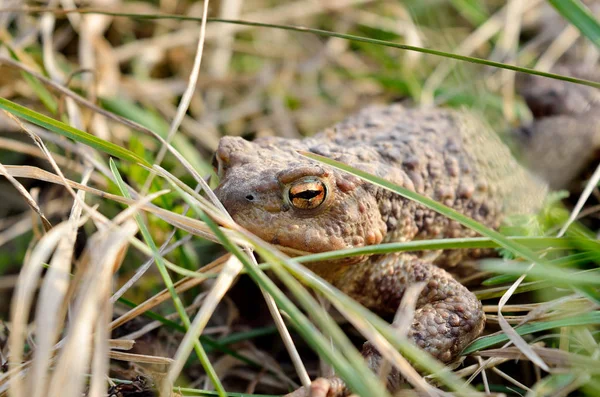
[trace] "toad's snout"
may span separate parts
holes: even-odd
[[[214,191],[217,197],[232,217],[239,213],[242,213],[250,207],[257,200],[257,196],[254,192],[235,189],[228,189],[226,185],[221,185]]]

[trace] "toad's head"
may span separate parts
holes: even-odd
[[[301,156],[296,150],[311,148],[300,141],[275,138],[260,139],[254,142],[249,142],[237,137],[223,137],[220,142],[216,155],[220,183],[215,192],[235,221],[243,227],[270,243],[300,251],[314,253],[375,244],[381,242],[386,231],[386,226],[381,217],[376,200],[368,184],[359,179]]]

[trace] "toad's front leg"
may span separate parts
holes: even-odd
[[[416,344],[442,362],[451,362],[475,338],[481,333],[485,323],[485,318],[481,304],[469,290],[454,279],[449,273],[409,253],[382,257],[354,266],[339,280],[335,283],[340,289],[371,310],[383,314],[394,314],[408,286],[422,281],[425,285],[417,301],[415,315],[407,336]],[[347,396],[349,392],[337,378],[330,381],[331,387],[323,387],[323,380],[319,380],[319,387],[313,391],[312,397],[334,397]],[[378,374],[382,359],[377,350],[368,341],[363,347],[363,354],[372,370]],[[388,378],[388,388],[393,391],[403,382],[398,371],[392,370]]]

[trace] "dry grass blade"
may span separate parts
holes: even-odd
[[[50,267],[44,279],[40,292],[39,302],[36,313],[37,343],[31,372],[28,376],[30,380],[31,389],[30,394],[34,397],[43,397],[47,391],[47,374],[53,349],[63,327],[62,324],[67,308],[66,302],[64,301],[70,281],[71,266],[77,232],[82,211],[80,206],[75,202],[68,222],[68,229],[59,243],[50,263]],[[81,190],[78,194],[83,201],[85,193]],[[83,182],[87,182],[87,176]]]
[[[16,189],[35,213],[37,213],[41,220],[45,230],[48,231],[52,228],[52,224],[50,222],[43,213],[35,200],[23,186],[13,177],[7,172],[5,166],[0,163],[0,173],[2,173]]]
[[[18,69],[23,70],[67,97],[72,98],[77,102],[93,110],[99,114],[117,122],[121,123],[135,130],[143,132],[152,136],[157,136],[154,132],[149,129],[129,120],[99,107],[92,102],[69,89],[49,79],[28,66],[16,61],[15,61],[4,55],[0,54],[0,63],[2,63]]]
[[[45,156],[38,147],[15,140],[0,137],[0,148],[13,152],[44,159],[46,158]],[[64,156],[54,153],[53,157],[57,164],[62,167],[76,172],[82,174],[85,170],[81,163],[77,161],[69,159]],[[105,187],[107,183],[106,179],[94,172],[90,177],[90,179],[94,184]]]
[[[523,15],[525,2],[522,0],[510,0],[507,6],[506,21],[501,38],[499,43],[499,47],[503,53],[503,57],[508,58],[513,64],[515,61],[519,43],[519,36],[521,32],[521,22]],[[508,121],[515,121],[514,109],[515,91],[514,86],[516,72],[508,70],[501,70],[503,85],[502,84],[503,110],[504,115]]]
[[[500,31],[503,27],[502,20],[505,16],[507,12],[507,6],[503,7],[481,25],[463,41],[455,50],[456,53],[463,55],[470,55],[483,45],[487,44],[488,40]],[[422,105],[430,105],[434,103],[434,92],[444,81],[457,63],[449,60],[441,63],[436,68],[428,77],[423,86],[423,91],[421,101]],[[543,0],[531,0],[526,2],[523,11],[526,11],[539,5]]]
[[[111,351],[109,355],[111,359],[130,362],[135,363],[156,364],[161,365],[172,365],[173,359],[162,357],[146,355],[128,353]]]
[[[109,348],[117,350],[130,350],[134,347],[135,343],[135,340],[127,339],[110,339],[108,340],[109,346]]]
[[[134,284],[141,278],[150,267],[154,264],[155,260],[154,255],[148,259],[124,285],[111,297],[111,302],[115,302],[119,298]],[[184,244],[191,239],[192,235],[188,235],[169,246],[169,242],[177,235],[178,229],[174,228],[159,249],[159,253],[162,257],[171,251]],[[186,216],[189,210],[189,206],[186,206],[182,212],[182,215]],[[197,185],[196,191],[200,190],[200,185]]]
[[[571,212],[568,220],[563,226],[559,232],[557,236],[561,237],[565,234],[568,229],[577,218],[583,207],[600,181],[600,162],[596,168],[592,176],[586,185],[585,189],[581,194],[574,209]]]
[[[592,358],[558,349],[540,347],[538,346],[530,346],[534,351],[547,362],[556,367],[555,370],[560,370],[567,371],[569,367],[574,366],[579,368],[588,370],[595,374],[600,373],[600,369],[597,365],[597,361]],[[519,348],[515,346],[506,348],[485,350],[477,353],[483,357],[503,358],[513,360],[528,359]]]
[[[496,367],[494,367],[490,369],[492,370],[492,371],[516,386],[531,393],[531,389],[526,386],[512,377],[500,370]]]
[[[9,342],[9,346],[11,353],[9,362],[11,370],[16,370],[11,374],[10,383],[11,395],[15,397],[23,397],[27,396],[23,375],[15,372],[21,367],[23,360],[23,354],[25,343],[27,336],[27,323],[34,295],[38,287],[39,280],[44,264],[53,252],[56,246],[70,226],[68,223],[63,223],[56,226],[45,235],[36,245],[29,258],[24,264],[20,273],[11,304],[11,321],[12,327]]]
[[[268,8],[261,9],[242,15],[241,20],[256,21],[261,21],[265,23],[273,23],[282,22],[316,16],[326,11],[341,11],[346,8],[359,5],[365,5],[375,0],[339,0],[334,2],[320,3],[309,0],[302,0],[285,4],[281,4]],[[153,48],[163,50],[175,47],[191,45],[194,43],[195,33],[195,28],[185,28],[180,30],[154,38],[144,39],[125,44],[117,48],[115,52],[119,62],[126,62],[142,53],[148,48]],[[253,26],[239,25],[235,25],[230,29],[230,33],[237,33],[253,29]],[[217,30],[210,30],[207,34],[207,39],[211,40],[216,39],[221,32]]]
[[[158,134],[151,130],[127,119],[116,115],[101,108],[74,92],[53,81],[46,78],[30,68],[7,57],[0,55],[0,61],[23,70],[40,80],[61,92],[69,98],[93,110],[98,113],[132,128],[141,131],[150,135],[157,139],[163,145],[177,158],[190,174],[200,183],[204,182],[202,178],[187,160],[174,148]],[[11,116],[32,138],[47,156],[49,161],[54,165],[54,161],[50,158],[49,153],[39,138],[23,125],[18,119],[11,115]],[[64,177],[55,165],[55,170],[64,180]],[[139,158],[139,161],[143,163],[143,159]],[[74,191],[70,193],[75,197]],[[89,211],[83,203],[85,209]]]
[[[573,25],[569,25],[560,33],[545,52],[538,60],[535,66],[536,70],[550,71],[558,60],[575,42],[580,36],[579,32]]]
[[[393,326],[401,337],[405,338],[413,321],[417,300],[426,283],[417,283],[408,287],[404,294],[397,311],[394,317]],[[396,367],[403,377],[409,381],[418,390],[429,395],[436,396],[449,395],[448,393],[444,393],[431,387],[405,359],[400,360],[388,351],[387,355],[391,356]],[[391,369],[391,361],[385,360],[381,365],[379,372],[379,377],[385,383]],[[367,339],[372,342],[378,339],[371,336]],[[346,316],[350,315],[347,312]]]
[[[28,135],[42,152],[56,173],[60,184],[62,184],[81,208],[85,210],[87,214],[94,218],[100,217],[104,223],[105,218],[101,216],[92,208],[87,205],[76,193],[67,181],[67,180],[60,168],[53,158],[52,154],[38,135],[37,135],[14,115],[6,113],[11,119],[15,121],[18,126]],[[0,173],[5,173],[0,169]],[[84,185],[78,184],[81,186],[86,186]]]
[[[106,394],[106,379],[109,374],[109,366],[110,348],[108,343],[110,336],[107,325],[110,321],[112,314],[112,305],[108,299],[104,299],[102,302],[98,303],[98,315],[94,323],[92,355],[91,368],[91,378],[89,384],[89,388],[88,397],[104,397]],[[112,268],[117,268],[123,260],[123,249],[121,252],[117,252]],[[107,289],[104,294],[103,298],[107,298],[111,290]]]
[[[215,42],[217,49],[209,61],[208,66],[208,74],[217,79],[221,79],[226,78],[233,52],[232,45],[234,41],[233,25],[222,25],[213,30],[218,32],[215,38]],[[241,0],[224,0],[219,7],[219,17],[226,19],[238,19],[244,2]],[[211,113],[219,110],[223,96],[223,92],[220,88],[207,89],[206,97],[207,107]]]
[[[289,354],[295,369],[304,387],[310,385],[310,378],[298,351],[296,348],[289,331],[285,324],[274,299],[268,292],[261,288],[261,292],[266,303],[270,314],[274,320],[276,326]],[[257,265],[256,261],[253,256],[250,256],[253,267]]]
[[[450,394],[436,389],[429,385],[417,371],[412,366],[407,359],[400,354],[375,328],[361,317],[355,315],[341,304],[334,302],[333,303],[337,310],[344,315],[352,325],[358,329],[368,341],[372,343],[384,358],[386,360],[399,370],[403,377],[405,379],[418,390],[428,396],[449,396]],[[406,334],[400,329],[399,337],[405,338]],[[379,375],[382,376],[386,369],[384,364]],[[412,298],[405,303],[410,306]],[[405,307],[402,314],[406,314]],[[423,286],[416,286],[417,289]],[[462,395],[462,393],[457,394]]]
[[[498,305],[498,322],[501,328],[515,345],[533,362],[545,371],[549,371],[548,367],[529,345],[510,325],[503,315],[502,311],[504,306],[521,283],[525,279],[525,275],[522,275],[506,292],[502,297]],[[534,266],[533,263],[530,268]]]
[[[136,270],[136,273],[111,296],[111,302],[114,303],[142,277],[146,272],[154,263],[155,259],[151,257],[141,266]],[[164,256],[168,254],[173,250],[181,246],[191,240],[192,235],[188,235],[182,239],[169,246],[169,242],[173,237],[176,233],[177,229],[174,229],[169,236],[162,245],[159,250],[160,255],[164,257]]]
[[[77,272],[85,272],[79,285],[71,321],[68,328],[66,337],[50,383],[48,396],[53,397],[63,396],[68,397],[80,396],[83,391],[85,377],[90,369],[90,359],[92,351],[92,342],[91,338],[96,327],[108,328],[108,323],[99,323],[108,319],[105,313],[111,287],[110,280],[114,263],[122,257],[122,252],[127,246],[129,239],[138,231],[134,221],[128,221],[121,226],[107,229],[96,233],[90,240],[88,247],[89,263],[81,267]],[[94,369],[98,369],[98,360],[106,361],[108,357],[108,344],[104,343],[102,350],[93,353],[102,355],[100,359],[94,359]]]
[[[127,220],[138,213],[144,208],[149,205],[150,202],[157,198],[170,192],[168,189],[164,189],[152,193],[142,197],[137,200],[133,200],[133,203],[127,208],[113,218],[113,223],[118,224]]]
[[[121,337],[127,339],[134,341],[140,338],[158,328],[164,325],[165,321],[163,320],[168,320],[172,321],[177,319],[179,315],[178,313],[174,312],[163,317],[163,319],[153,321],[148,323],[142,327],[128,334]],[[191,314],[195,313],[202,304],[203,299],[206,293],[204,293],[197,296],[193,303],[185,307],[187,313]]]
[[[600,83],[594,81],[576,78],[552,73],[544,72],[532,69],[499,62],[491,61],[481,58],[464,56],[447,52],[402,44],[359,36],[344,34],[326,30],[286,25],[278,25],[261,22],[244,21],[236,20],[224,20],[212,17],[211,21],[216,22],[228,23],[247,26],[273,28],[300,32],[311,33],[321,36],[342,38],[359,42],[369,43],[373,45],[380,45],[407,50],[424,53],[441,57],[455,59],[489,66],[501,69],[516,71],[543,76],[549,78],[581,84],[593,87],[600,87]],[[123,16],[158,19],[200,20],[198,18],[164,14],[160,15],[154,15],[116,12],[108,10],[92,9],[80,9],[60,10],[43,8],[41,9],[29,9],[28,12],[40,12],[69,13],[73,12],[82,13],[97,13],[107,15]],[[169,47],[173,44],[169,42]]]
[[[541,318],[551,310],[558,309],[557,312],[560,313],[561,305],[565,312],[570,314],[579,312],[577,310],[587,311],[594,308],[587,305],[591,302],[586,299],[582,299],[576,294],[572,294],[557,299],[539,304],[530,310],[519,324],[523,324],[532,320],[537,320]],[[577,303],[581,304],[580,308],[578,308]]]
[[[169,290],[165,289],[111,322],[110,329],[114,329],[135,318],[158,305],[170,299]],[[176,293],[182,293],[200,284],[205,281],[205,278],[191,278],[187,277],[174,284]],[[221,271],[223,263],[230,257],[227,255],[219,258],[207,265],[197,271],[200,274],[205,273],[216,274]]]
[[[510,339],[510,342],[504,345],[503,348],[507,348],[513,342],[525,356],[541,368],[549,372],[548,367],[535,351],[509,324],[502,312],[503,307],[514,292],[526,277],[526,273],[519,277],[503,295],[498,305],[498,322],[503,330]],[[572,223],[577,217],[583,206],[600,180],[600,166],[599,164],[593,175],[588,182],[575,207],[570,214],[569,218],[557,235],[557,237],[562,237]],[[527,271],[531,270],[535,264],[531,264]],[[530,318],[526,317],[521,323],[522,324]]]
[[[231,256],[225,263],[215,283],[189,328],[184,338],[180,344],[168,374],[167,381],[163,383],[162,395],[168,395],[168,387],[173,384],[179,375],[193,348],[194,341],[198,340],[216,307],[235,279],[243,268],[242,264],[235,256]]]
[[[482,380],[484,384],[484,386],[485,394],[488,395],[490,394],[489,382],[488,381],[486,373],[484,368],[483,367],[483,361],[481,357],[477,357],[478,364],[479,364],[481,368],[483,368],[481,371]]]
[[[32,229],[32,225],[31,218],[28,213],[19,220],[0,232],[0,247],[1,247],[14,239],[19,236]]]
[[[189,317],[185,309],[182,299],[177,293],[171,276],[167,269],[164,259],[160,254],[155,241],[143,219],[140,214],[135,214],[134,217],[146,244],[150,248],[155,260],[156,266],[161,278],[170,294],[171,299],[180,318],[186,330],[188,330],[191,324]],[[197,340],[193,340],[192,343],[197,356],[202,366],[206,372],[212,384],[220,397],[225,397],[226,393],[220,379],[217,375],[201,343]],[[130,198],[131,194],[126,185],[115,163],[112,158],[110,161],[110,167],[121,193],[126,197]]]
[[[399,335],[404,338],[406,335],[413,320],[417,300],[424,286],[424,282],[409,286],[404,294],[394,318],[393,325],[397,330]],[[403,362],[399,362],[395,360],[397,368],[404,377],[420,391],[426,393],[433,395],[438,395],[438,393],[432,389],[407,361]],[[386,382],[392,368],[390,360],[384,359],[379,370],[379,377],[382,382]]]
[[[517,334],[504,318],[502,312],[502,307],[508,300],[512,294],[524,279],[526,275],[524,274],[514,283],[500,300],[498,310],[498,317],[499,323],[502,329],[516,346],[519,347],[523,354],[538,366],[547,371],[549,370],[547,366],[542,360],[521,336]],[[577,217],[583,206],[600,180],[600,165],[598,165],[593,175],[588,182],[575,207],[570,214],[569,218],[558,233],[557,237],[562,237],[572,223]],[[531,268],[536,264],[533,264],[529,266]]]
[[[403,368],[411,368],[405,358],[400,354],[400,350],[413,360],[418,361],[419,365],[443,379],[446,385],[457,391],[459,395],[466,395],[473,392],[471,388],[454,378],[447,368],[404,338],[399,337],[386,323],[367,309],[333,287],[321,278],[287,257],[283,253],[241,228],[238,231],[249,239],[263,258],[273,265],[272,269],[290,288],[290,280],[297,281],[291,276],[293,275],[307,285],[322,293],[341,313],[347,313],[348,319],[367,339],[373,342],[377,349],[382,349],[382,355],[393,363]],[[300,287],[294,290],[297,298],[304,292]],[[282,271],[277,265],[285,266],[286,271]],[[304,306],[319,308],[316,304]],[[329,332],[336,329],[332,327]],[[393,340],[394,346],[389,342]],[[353,354],[348,351],[347,355]],[[343,378],[348,382],[348,378]],[[414,383],[419,383],[418,379]],[[321,314],[315,309],[316,313]],[[342,338],[341,343],[345,342]]]
[[[101,190],[77,183],[66,178],[62,179],[56,175],[35,167],[27,166],[6,166],[4,171],[0,169],[0,175],[9,175],[20,178],[31,178],[61,185],[66,187],[85,191],[103,198],[109,199],[116,202],[133,206],[137,206],[138,201],[107,193]],[[150,204],[144,204],[140,206],[144,210],[154,214],[163,220],[190,233],[207,239],[211,241],[216,240],[208,227],[201,221],[166,210]],[[242,246],[248,246],[244,240],[237,238],[227,229],[223,229],[226,234],[231,236],[232,239]],[[92,214],[92,217],[97,218],[96,214]]]
[[[199,32],[198,42],[192,70],[190,73],[187,87],[179,104],[175,118],[172,122],[166,138],[162,145],[160,150],[156,157],[154,164],[160,166],[168,149],[170,143],[179,128],[188,109],[197,83],[200,69],[206,34],[206,26],[208,11],[209,0],[204,0],[203,5],[203,9],[202,20]],[[149,187],[154,174],[151,174],[146,183],[142,191],[145,192]]]
[[[484,361],[486,362],[474,364],[464,368],[456,370],[454,373],[462,378],[466,377],[467,375],[471,375],[466,381],[467,385],[468,384],[472,383],[473,379],[482,371],[486,369],[490,369],[505,362],[509,361],[508,359],[500,358],[496,358],[489,360]]]

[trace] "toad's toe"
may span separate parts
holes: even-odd
[[[311,383],[309,392],[303,387],[283,397],[344,397],[349,396],[349,392],[344,383],[340,378],[334,377],[332,378],[318,378]]]

